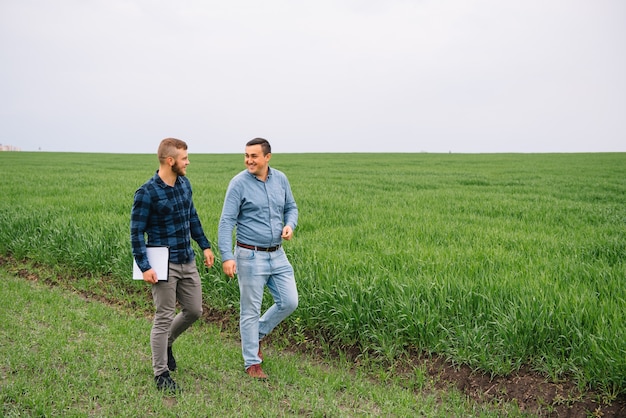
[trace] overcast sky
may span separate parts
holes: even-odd
[[[131,153],[155,153],[160,139],[172,136],[188,141],[190,153],[243,153],[245,142],[259,135],[271,141],[274,153],[313,152],[626,152],[626,0],[228,0],[0,0],[0,144],[17,146],[24,150]]]

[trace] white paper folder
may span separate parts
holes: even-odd
[[[169,247],[165,246],[147,246],[146,249],[149,262],[151,266],[156,272],[158,281],[168,281],[169,259]],[[143,280],[143,274],[139,268],[135,260],[133,258],[133,280]]]

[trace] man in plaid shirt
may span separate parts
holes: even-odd
[[[200,278],[195,262],[195,257],[191,242],[192,238],[203,251],[206,267],[213,267],[214,257],[210,243],[206,237],[192,200],[192,190],[190,182],[185,176],[189,162],[186,142],[178,139],[166,138],[161,143],[158,150],[159,168],[153,177],[141,186],[135,193],[131,214],[130,233],[133,255],[138,266],[142,272],[144,281],[152,284],[152,294],[156,309],[151,335],[152,360],[155,380],[158,389],[170,392],[177,392],[180,388],[169,374],[176,369],[176,364],[172,351],[172,342],[202,315],[202,291]],[[145,245],[164,246],[169,247],[169,266],[167,278],[157,277],[156,272],[149,263]],[[182,310],[175,316],[177,299]]]

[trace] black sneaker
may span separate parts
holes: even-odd
[[[180,392],[180,388],[172,378],[170,377],[169,372],[166,372],[154,378],[158,389],[165,392],[173,393]]]
[[[176,361],[173,355],[172,348],[173,347],[169,346],[167,348],[167,355],[168,359],[167,361],[168,365],[168,369],[172,372],[176,370],[177,364],[176,366]]]

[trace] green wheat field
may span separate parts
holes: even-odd
[[[551,379],[574,379],[581,388],[591,388],[612,396],[626,393],[626,154],[423,154],[274,154],[270,165],[287,173],[301,214],[294,238],[284,246],[295,268],[300,297],[299,309],[285,322],[303,341],[319,341],[330,346],[358,348],[366,356],[392,361],[410,350],[441,355],[454,362],[496,375],[504,375],[527,366]],[[157,170],[159,163],[153,154],[1,153],[0,212],[0,254],[85,274],[85,287],[105,276],[112,280],[112,294],[144,284],[131,281],[132,259],[129,241],[129,220],[134,191]],[[243,155],[196,155],[191,148],[188,176],[193,186],[195,203],[208,238],[216,245],[217,227],[227,183],[243,167]],[[219,255],[215,268],[202,270],[205,302],[217,311],[238,313],[238,287],[220,271]]]

